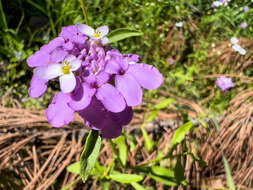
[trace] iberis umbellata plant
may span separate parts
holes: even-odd
[[[52,80],[58,80],[60,88],[59,91],[54,97],[51,103],[46,110],[46,116],[50,124],[55,127],[61,127],[71,122],[74,118],[74,113],[77,112],[83,119],[85,124],[92,129],[86,141],[86,145],[81,157],[81,176],[85,181],[93,167],[96,159],[89,160],[91,155],[98,154],[101,143],[100,131],[103,138],[109,139],[119,137],[122,132],[122,127],[130,122],[133,116],[132,106],[137,106],[141,104],[143,95],[142,88],[150,90],[156,89],[163,83],[163,76],[156,68],[151,65],[140,63],[138,54],[122,54],[119,50],[110,48],[109,42],[118,38],[115,35],[108,38],[109,29],[108,26],[101,26],[96,29],[84,24],[79,24],[63,27],[60,35],[41,48],[27,59],[28,66],[34,69],[34,73],[30,84],[29,95],[34,98],[38,98],[46,92],[48,83]],[[119,35],[118,39],[123,39]],[[123,31],[128,31],[124,28]],[[118,36],[119,30],[116,34]]]

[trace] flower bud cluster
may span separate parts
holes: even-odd
[[[135,54],[121,54],[119,50],[113,49],[108,45],[109,41],[106,36],[109,31],[108,26],[101,26],[95,30],[87,25],[81,24],[63,27],[59,36],[40,48],[41,49],[28,58],[27,62],[30,67],[34,68],[34,73],[30,84],[29,95],[34,98],[38,98],[46,92],[48,81],[58,78],[61,91],[56,94],[51,103],[46,110],[46,115],[50,124],[55,127],[60,127],[69,123],[74,119],[74,113],[77,112],[83,119],[86,125],[95,130],[101,130],[103,138],[114,138],[121,135],[122,127],[130,122],[133,116],[132,106],[139,106],[142,102],[142,88],[151,90],[157,88],[162,84],[163,80],[162,74],[154,67],[150,65],[139,63],[139,56]]]

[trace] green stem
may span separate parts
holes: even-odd
[[[89,25],[88,16],[88,15],[85,4],[85,0],[80,0],[80,2],[82,10],[86,24]]]
[[[4,13],[1,0],[0,1],[0,9],[2,20],[4,27],[5,30],[9,29],[8,28],[7,21],[6,20],[5,13]]]

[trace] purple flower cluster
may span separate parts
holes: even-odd
[[[28,58],[27,62],[30,67],[34,68],[34,74],[30,84],[29,95],[34,98],[38,98],[46,92],[49,80],[58,78],[61,91],[56,94],[46,111],[47,118],[51,125],[55,127],[60,127],[69,123],[74,119],[74,113],[77,112],[83,119],[86,125],[95,130],[101,130],[103,138],[114,138],[121,135],[122,127],[130,122],[133,116],[132,106],[136,106],[142,103],[142,88],[151,90],[159,87],[163,81],[163,76],[156,68],[150,65],[139,63],[139,56],[135,54],[121,54],[119,50],[110,48],[107,36],[109,30],[107,26],[101,26],[95,30],[87,25],[81,24],[63,27],[59,36],[40,48],[41,49]]]
[[[218,86],[223,90],[221,91],[225,91],[233,87],[234,87],[234,85],[231,78],[222,76],[222,77],[217,78],[217,82],[216,80]]]

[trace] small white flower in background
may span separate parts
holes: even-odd
[[[183,22],[181,20],[180,22],[176,22],[175,25],[177,27],[183,27]]]
[[[78,24],[77,26],[79,31],[84,34],[90,37],[91,39],[96,40],[101,40],[102,44],[106,44],[109,43],[109,39],[105,36],[109,33],[109,29],[108,26],[101,26],[96,29],[94,29],[89,26],[85,24]]]
[[[34,73],[37,77],[46,80],[50,80],[59,77],[61,91],[65,93],[69,93],[73,91],[75,89],[76,83],[76,79],[74,73],[73,75],[73,71],[75,71],[79,69],[81,65],[81,60],[77,59],[76,57],[71,55],[72,56],[67,56],[61,64],[57,63],[48,64],[47,66],[42,66],[35,68]]]
[[[214,49],[216,47],[215,43],[212,43],[211,45]]]
[[[14,52],[15,56],[19,61],[21,59],[22,53],[23,52],[15,51]]]
[[[50,39],[49,35],[43,35],[42,40],[47,41]]]
[[[217,7],[219,7],[223,5],[223,3],[219,1],[214,1],[211,6],[212,8]]]
[[[231,43],[233,44],[237,44],[238,43],[238,39],[236,37],[232,37],[230,40]]]
[[[248,52],[238,44],[239,40],[235,37],[232,37],[230,40],[231,43],[233,44],[232,47],[235,51],[242,55],[244,55]]]

